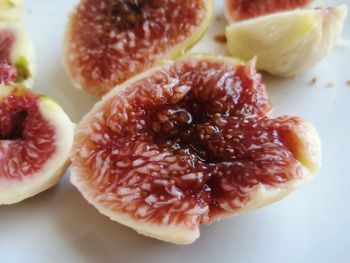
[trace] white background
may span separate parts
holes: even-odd
[[[85,202],[79,193],[69,184],[69,171],[58,186],[33,198],[9,207],[0,207],[0,262],[121,262],[125,263],[190,262],[268,262],[273,263],[330,262],[345,263],[350,262],[350,153],[350,86],[346,85],[346,81],[350,80],[350,46],[338,45],[332,54],[324,61],[305,75],[287,79],[280,79],[264,76],[276,116],[283,114],[297,114],[313,122],[318,129],[323,142],[323,166],[317,177],[289,197],[278,203],[257,211],[201,228],[201,237],[195,244],[188,246],[176,246],[144,237],[129,229],[109,220]],[[77,2],[69,0],[27,0],[24,22],[33,40],[37,53],[39,72],[36,90],[52,97],[62,105],[72,119],[77,122],[91,107],[96,99],[73,88],[61,64],[61,47],[67,14]],[[217,21],[216,16],[222,16],[222,1],[216,1],[216,15],[213,20],[213,24],[208,33],[195,49],[197,51],[210,51],[214,53],[224,53],[224,46],[214,42],[212,37],[224,31],[224,20]],[[342,39],[350,39],[350,23],[347,17]],[[319,1],[327,4],[349,3],[349,0],[341,1]],[[317,81],[314,86],[309,85],[310,80],[316,76]],[[334,87],[326,87],[331,82]]]

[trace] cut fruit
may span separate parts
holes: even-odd
[[[261,16],[279,12],[297,9],[298,8],[305,8],[311,6],[313,0],[269,0],[265,1],[257,0],[225,0],[225,13],[227,20],[231,23],[244,20],[255,18]]]
[[[22,0],[0,0],[0,21],[17,21],[21,19],[23,10],[22,11],[23,5]]]
[[[199,224],[205,224],[277,201],[311,178],[320,166],[320,142],[317,133],[311,124],[297,117],[268,118],[270,107],[260,75],[256,73],[253,65],[241,64],[230,58],[193,55],[148,71],[113,89],[83,118],[76,131],[72,155],[71,181],[81,192],[85,198],[103,214],[118,222],[134,229],[139,233],[165,241],[182,244],[193,243],[199,236]]]
[[[75,86],[82,88],[92,94],[99,96],[104,94],[114,87],[141,72],[168,59],[172,59],[181,55],[199,40],[209,26],[212,13],[213,0],[184,0],[180,1],[156,0],[147,1],[95,0],[81,0],[75,11],[71,14],[67,28],[64,49],[64,59],[67,70]]]
[[[60,107],[53,101],[47,97],[37,95],[32,92],[17,85],[0,87],[0,205],[16,203],[35,195],[53,186],[60,178],[68,164],[68,158],[73,142],[73,133],[74,126],[68,117]]]
[[[337,7],[317,9],[313,10],[297,10],[269,15],[229,25],[226,29],[227,44],[228,50],[231,55],[248,61],[257,55],[257,68],[278,76],[291,76],[303,73],[314,66],[330,53],[339,37],[347,11],[347,7],[343,5]]]
[[[4,62],[0,62],[0,85],[8,85],[15,82],[17,78],[17,72],[16,68],[13,67],[8,64],[9,63]]]
[[[19,24],[15,23],[6,23],[0,22],[0,64],[8,64],[16,69],[16,78],[13,82],[21,83],[29,88],[33,85],[34,79],[36,75],[36,71],[35,56],[33,47],[31,42],[28,37],[26,32],[23,27]]]

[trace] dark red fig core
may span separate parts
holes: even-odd
[[[136,219],[142,219],[150,222],[167,224],[174,223],[184,223],[190,227],[199,223],[209,223],[227,213],[233,213],[249,202],[249,193],[261,185],[268,187],[277,186],[302,176],[302,166],[289,146],[296,143],[296,131],[302,123],[297,117],[282,117],[274,120],[267,117],[270,108],[260,76],[254,69],[244,65],[235,66],[216,60],[190,58],[166,67],[132,84],[109,99],[94,113],[86,126],[80,127],[76,139],[76,145],[72,160],[74,166],[82,168],[92,189],[96,191],[96,199],[115,210],[129,215]]]
[[[11,61],[11,50],[14,44],[15,40],[15,35],[9,30],[4,30],[0,31],[0,84],[8,84],[16,80],[17,76],[17,71],[15,67],[13,67],[9,64]]]
[[[105,93],[116,85],[149,68],[157,61],[172,50],[187,38],[193,35],[206,16],[207,8],[204,0],[184,0],[180,1],[170,0],[128,0],[124,1],[118,0],[81,0],[71,22],[67,42],[68,63],[71,75],[77,80],[82,87],[96,95],[101,95]]]
[[[264,15],[301,8],[305,7],[310,4],[311,4],[312,0],[226,0],[227,4],[226,8],[228,8],[227,12],[235,21],[239,21],[253,18]]]
[[[39,108],[39,97],[29,91],[15,88],[11,93],[5,97],[1,98],[0,105],[0,179],[20,180],[27,176],[31,175],[40,171],[43,167],[46,161],[49,160],[55,151],[55,133],[54,129],[48,121],[42,115]]]

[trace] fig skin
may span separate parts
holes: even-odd
[[[163,64],[164,61],[176,59],[182,56],[198,42],[199,42],[208,29],[213,15],[214,5],[214,0],[205,0],[207,12],[205,17],[194,33],[185,38],[185,39],[174,46],[160,57],[148,65],[145,65],[142,69],[137,72],[130,73],[125,71],[125,76],[123,80],[119,81],[111,79],[102,79],[99,84],[90,84],[79,72],[82,67],[74,66],[70,58],[74,53],[72,52],[73,36],[73,26],[76,21],[77,11],[75,10],[69,15],[65,35],[63,46],[63,64],[73,84],[77,89],[81,89],[95,96],[100,97],[106,94],[110,90],[116,86],[121,84],[128,79],[149,69]],[[150,54],[154,56],[158,54]]]
[[[36,59],[35,54],[34,48],[30,39],[25,29],[21,24],[17,23],[6,22],[0,21],[0,35],[2,31],[8,31],[14,33],[15,39],[13,46],[10,53],[10,61],[7,61],[10,65],[16,68],[18,77],[23,75],[23,79],[18,79],[17,82],[21,83],[27,88],[32,88],[36,77],[37,71]]]
[[[14,21],[18,21],[21,19],[23,12],[23,1],[21,0],[0,0],[0,21],[9,21],[13,22]]]
[[[0,178],[0,205],[9,205],[17,203],[36,195],[50,188],[56,184],[65,172],[69,164],[69,156],[70,150],[73,144],[74,125],[59,105],[54,101],[48,97],[40,95],[38,103],[41,113],[46,121],[48,121],[55,129],[56,134],[55,139],[56,150],[55,151],[50,159],[46,160],[45,165],[39,172],[28,175],[28,177],[22,180],[10,180],[6,178]],[[19,92],[27,90],[23,86],[15,84],[17,85],[5,86],[0,85],[0,100],[12,93],[15,88]]]
[[[273,75],[285,77],[293,76],[304,73],[316,65],[329,54],[335,45],[340,35],[345,17],[347,13],[347,7],[343,5],[335,7],[310,10],[297,10],[269,15],[229,25],[226,29],[227,47],[230,55],[238,57],[244,60],[249,60],[256,56],[257,58],[257,68]]]
[[[82,120],[76,129],[74,146],[71,158],[72,162],[71,175],[71,183],[76,186],[86,200],[91,204],[102,214],[108,217],[112,220],[132,228],[141,234],[161,240],[177,244],[190,244],[200,237],[199,226],[191,228],[181,224],[159,224],[141,220],[137,220],[125,213],[119,211],[113,210],[112,204],[106,205],[96,197],[100,195],[99,190],[91,185],[88,176],[89,170],[85,167],[79,167],[75,161],[74,152],[80,151],[81,139],[89,130],[88,128],[96,117],[96,113],[102,110],[105,102],[116,96],[126,88],[131,86],[138,81],[144,78],[149,77],[163,67],[157,67],[143,73],[114,88],[96,104],[90,112]],[[266,187],[262,185],[250,193],[250,201],[240,209],[236,210],[235,213],[221,214],[214,221],[223,218],[229,217],[268,205],[281,199],[313,177],[320,167],[321,155],[320,157],[321,145],[319,137],[314,127],[305,120],[299,128],[300,129],[293,133],[295,137],[293,137],[295,157],[302,165],[302,175],[299,179],[294,179],[277,187]],[[232,65],[236,66],[242,63],[235,59],[224,57],[215,57],[203,55],[187,55],[178,61],[188,61],[204,59],[207,60],[215,60]],[[164,67],[169,64],[163,64]]]

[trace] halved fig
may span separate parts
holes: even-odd
[[[0,0],[0,20],[13,21],[17,21],[21,19],[22,13],[23,1],[21,0]]]
[[[229,58],[192,55],[148,71],[113,89],[83,119],[77,128],[71,159],[72,163],[71,180],[87,200],[97,208],[99,212],[122,224],[130,227],[142,234],[165,241],[181,244],[193,243],[199,236],[199,224],[208,224],[220,219],[263,206],[281,199],[313,176],[320,166],[320,143],[317,133],[311,124],[297,117],[286,116],[275,119],[268,118],[270,107],[260,75],[255,72],[253,65],[246,65]]]
[[[17,72],[16,68],[10,65],[6,62],[0,62],[0,85],[8,85],[16,81],[17,77]]]
[[[345,17],[347,13],[347,7],[344,5],[335,7],[310,10],[297,10],[279,13],[260,17],[229,25],[226,29],[227,44],[228,50],[231,55],[247,61],[257,55],[257,68],[278,76],[291,76],[303,73],[317,64],[330,53],[334,46],[340,35]]]
[[[68,72],[75,86],[82,88],[92,94],[99,96],[104,94],[114,87],[141,72],[165,60],[177,57],[181,55],[201,38],[209,25],[212,13],[213,0],[152,0],[148,1],[140,0],[81,0],[78,6],[70,16],[66,32],[64,51],[64,61]]]
[[[16,77],[11,81],[21,83],[29,88],[32,86],[36,73],[36,69],[35,58],[34,50],[31,42],[28,37],[26,32],[20,24],[16,23],[0,22],[0,64],[5,65],[7,64],[15,68],[16,72]]]
[[[313,0],[269,0],[265,1],[259,0],[225,0],[225,13],[227,20],[231,23],[245,20],[255,18],[261,16],[279,12],[309,7],[313,4]]]
[[[16,203],[35,195],[49,188],[55,184],[63,173],[68,164],[69,155],[73,142],[73,124],[61,108],[52,100],[47,97],[40,96],[18,85],[0,86],[0,205]]]

